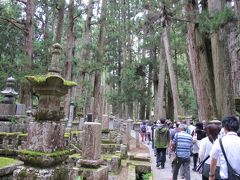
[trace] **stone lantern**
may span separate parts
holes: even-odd
[[[16,82],[16,81],[13,77],[9,77],[7,80],[6,84],[6,88],[2,91],[1,90],[1,94],[4,96],[4,100],[3,98],[2,103],[9,104],[13,104],[14,100],[15,100],[15,97],[19,94],[14,90]]]
[[[68,93],[68,89],[73,86],[77,85],[76,83],[71,81],[67,81],[60,75],[59,58],[62,49],[59,44],[54,44],[52,47],[52,57],[50,65],[47,75],[26,76],[27,79],[31,84],[33,88],[33,92],[38,96],[39,100],[39,105],[37,111],[34,115],[34,120],[30,122],[28,128],[27,149],[19,153],[20,159],[24,161],[25,164],[34,167],[45,169],[45,174],[46,178],[51,177],[54,173],[54,177],[58,177],[60,180],[65,178],[58,176],[55,167],[61,164],[68,156],[69,151],[64,148],[64,139],[65,123],[60,120],[64,117],[64,113],[60,109],[60,97],[61,97]],[[26,178],[34,176],[39,178],[39,171],[34,169],[35,170],[30,172],[32,173],[26,174]],[[18,177],[18,174],[21,174],[21,171],[27,171],[28,167],[24,167],[26,168],[16,170],[15,177]]]

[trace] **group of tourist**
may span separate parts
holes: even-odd
[[[142,138],[142,142],[147,141],[148,143],[152,141],[152,147],[154,150],[156,157],[156,167],[165,168],[166,156],[168,150],[170,156],[174,156],[172,163],[173,180],[177,180],[178,173],[180,168],[181,177],[190,180],[190,158],[193,157],[193,171],[197,171],[202,173],[202,180],[213,180],[217,179],[221,180],[230,179],[233,177],[240,180],[240,139],[237,133],[239,130],[239,120],[233,116],[229,116],[224,118],[221,125],[213,123],[206,124],[206,121],[198,122],[194,125],[193,121],[190,121],[189,126],[185,121],[173,123],[169,120],[161,119],[153,124],[142,123],[140,127],[140,133]]]

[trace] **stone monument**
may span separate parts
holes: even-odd
[[[84,125],[83,135],[82,146],[82,157],[79,161],[78,163],[79,167],[72,168],[74,169],[72,170],[76,172],[74,173],[69,173],[71,174],[75,174],[75,177],[71,177],[72,179],[76,179],[76,174],[83,178],[83,179],[90,180],[107,180],[108,178],[108,167],[106,166],[100,165],[102,164],[101,155],[101,125],[100,123],[92,122],[85,122]]]
[[[62,78],[60,74],[59,61],[59,57],[62,47],[58,44],[54,44],[52,48],[52,58],[48,74],[44,75],[34,76],[26,76],[27,80],[31,83],[34,93],[38,95],[39,99],[39,104],[38,109],[35,115],[35,119],[29,123],[28,129],[27,146],[27,150],[20,151],[19,156],[26,166],[19,167],[18,169],[14,171],[14,179],[18,179],[20,177],[23,179],[30,179],[34,177],[37,179],[42,179],[42,180],[54,178],[61,179],[66,179],[67,172],[66,174],[67,169],[59,165],[68,157],[69,151],[64,149],[64,138],[65,124],[61,120],[64,116],[63,112],[60,109],[60,97],[64,96],[68,91],[69,88],[77,85],[76,83],[71,81],[67,81]]]
[[[3,99],[0,104],[0,132],[17,132],[15,131],[22,132],[26,132],[26,124],[25,126],[26,120],[26,113],[25,111],[26,109],[24,104],[16,104],[15,99],[18,94],[15,90],[14,88],[15,88],[16,81],[13,77],[9,77],[6,82],[6,85],[5,89],[0,92],[3,96]]]

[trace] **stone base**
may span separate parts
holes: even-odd
[[[46,152],[50,153],[64,148],[64,135],[65,127],[64,123],[60,122],[49,121],[39,122],[35,121],[31,121],[29,124],[28,130],[28,134],[27,149],[30,150],[35,151]]]
[[[101,166],[98,168],[87,168],[81,167],[79,168],[75,167],[71,170],[70,171],[70,179],[76,179],[80,176],[82,179],[87,180],[108,180],[108,167],[106,166]]]
[[[13,173],[13,180],[19,180],[17,179],[26,180],[33,180],[37,179],[46,180],[61,180],[67,180],[69,172],[66,166],[59,166],[52,168],[44,169],[32,168],[34,167],[19,166]]]
[[[99,167],[100,165],[100,164],[104,161],[100,159],[98,160],[90,160],[80,159],[78,162],[79,165],[82,166],[86,167],[90,167],[94,168],[95,167]]]

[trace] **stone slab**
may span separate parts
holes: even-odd
[[[84,125],[83,135],[82,148],[82,159],[89,160],[99,160],[101,157],[101,140],[102,134],[101,129],[101,125],[100,123],[92,122],[85,122]]]
[[[103,116],[102,123],[102,129],[109,129],[109,119],[108,115],[104,114]]]
[[[74,172],[70,172],[71,176],[70,175],[70,179],[77,179],[80,175],[83,179],[88,180],[108,180],[108,166],[101,166],[98,168],[80,168],[82,167],[78,168],[75,167],[71,170]]]
[[[6,104],[0,103],[0,115],[15,115],[16,111],[16,105],[14,104]]]
[[[8,166],[6,166],[2,168],[0,168],[0,176],[4,176],[10,174],[12,174],[15,169],[17,169],[17,167],[24,164],[22,161],[16,161],[15,163]]]

